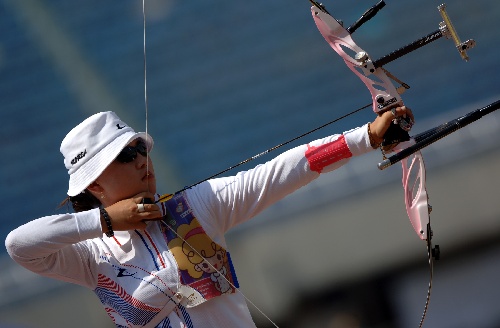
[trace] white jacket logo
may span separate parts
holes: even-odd
[[[76,156],[71,162],[72,165],[74,165],[81,159],[85,156],[87,152],[86,149],[85,150]]]

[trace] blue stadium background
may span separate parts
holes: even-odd
[[[365,87],[323,40],[311,18],[309,1],[170,1],[146,1],[146,27],[148,116],[148,131],[155,139],[154,157],[162,191],[172,192],[368,103],[371,99]],[[72,127],[95,112],[109,110],[116,112],[138,130],[145,130],[142,1],[63,1],[1,0],[0,5],[0,94],[1,140],[0,239],[4,240],[9,231],[26,221],[55,212],[67,189],[67,176],[59,150],[60,141]],[[458,108],[461,114],[498,99],[500,93],[498,71],[500,2],[492,0],[448,1],[449,12],[461,37],[476,39],[477,47],[469,52],[470,62],[462,62],[451,41],[440,40],[386,66],[390,71],[412,87],[402,98],[414,110],[418,122],[434,122],[435,118],[455,115]],[[373,19],[355,33],[354,40],[376,58],[437,29],[441,18],[436,8],[439,2],[427,1],[387,1],[387,6]],[[324,3],[329,11],[348,24],[356,20],[372,3],[368,1],[330,1]],[[306,138],[340,132],[365,123],[373,118],[373,113],[368,109]],[[0,309],[22,305],[22,298],[11,304],[4,297]],[[491,150],[499,151],[498,135],[495,140],[487,140]],[[11,264],[3,248],[0,257],[9,268]],[[416,124],[415,132],[431,127]],[[269,155],[256,162],[270,159]]]

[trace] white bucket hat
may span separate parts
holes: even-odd
[[[61,144],[60,150],[64,157],[64,162],[70,176],[68,194],[70,196],[75,196],[84,191],[91,183],[95,181],[108,166],[118,155],[124,147],[136,138],[143,138],[146,142],[149,152],[153,146],[153,139],[147,133],[141,132],[136,132],[130,127],[125,124],[114,112],[109,111],[95,114],[85,120],[70,131],[63,140]]]

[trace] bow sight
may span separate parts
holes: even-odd
[[[452,39],[454,42],[457,49],[464,60],[468,61],[467,51],[475,46],[475,42],[472,38],[462,43],[457,33],[446,10],[446,4],[442,4],[437,7],[443,19],[439,24],[438,30],[432,32],[427,35],[384,56],[377,60],[373,61],[373,65],[375,68],[380,67],[419,48],[424,46],[444,36],[447,39]],[[385,1],[381,0],[376,4],[374,5],[362,14],[358,20],[350,26],[345,29],[350,34],[354,33],[357,29],[372,18],[386,5]],[[324,13],[331,16],[324,5],[316,1],[310,0],[313,5]],[[343,24],[342,20],[337,20],[342,26]],[[359,57],[365,57],[362,53]]]

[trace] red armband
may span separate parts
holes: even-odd
[[[335,141],[318,146],[313,146],[307,145],[308,148],[304,155],[307,159],[311,170],[316,172],[321,173],[323,169],[328,166],[343,159],[352,157],[352,154],[347,145],[345,141],[345,137],[342,135]]]

